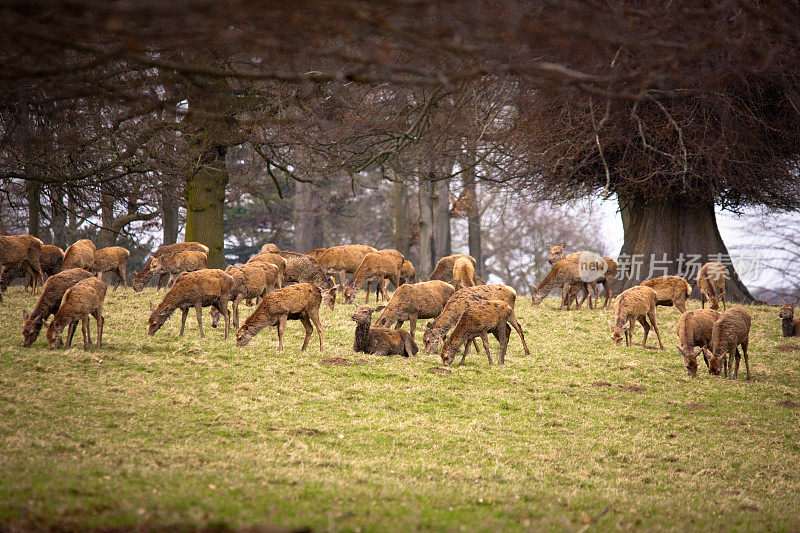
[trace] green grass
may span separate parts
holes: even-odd
[[[519,298],[516,309],[533,355],[525,356],[513,332],[505,367],[489,367],[484,355],[471,355],[464,367],[452,366],[452,373],[430,372],[441,361],[422,352],[411,359],[375,357],[351,352],[354,325],[344,304],[322,314],[327,352],[320,357],[313,338],[308,352],[299,352],[303,329],[297,321],[288,323],[285,353],[278,353],[275,329],[264,330],[240,350],[206,319],[207,339],[200,340],[192,311],[187,322],[187,336],[179,339],[179,312],[153,337],[147,337],[148,300],[160,301],[154,290],[108,292],[104,349],[48,351],[43,333],[31,349],[21,349],[21,310],[35,301],[14,287],[0,308],[0,528],[191,527],[236,528],[267,524],[323,530],[508,530],[656,529],[663,530],[797,530],[800,526],[800,452],[798,351],[779,350],[784,345],[798,346],[798,339],[781,339],[776,307],[747,307],[754,319],[750,345],[752,380],[735,382],[709,376],[702,362],[697,379],[688,379],[676,349],[676,308],[657,308],[665,350],[612,347],[608,330],[609,311],[557,312],[555,299],[533,309],[529,298]],[[322,365],[323,357],[344,357],[350,366]]]

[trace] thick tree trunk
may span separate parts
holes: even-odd
[[[186,199],[187,213],[185,240],[199,242],[209,247],[208,267],[224,269],[226,264],[224,253],[224,227],[223,223],[224,213],[225,189],[228,182],[228,175],[225,162],[226,148],[222,146],[213,146],[205,152],[201,160],[201,165],[194,174],[188,176],[185,182],[184,194]]]
[[[313,249],[321,248],[325,245],[322,228],[322,201],[318,192],[312,184],[298,182],[295,189],[294,206],[295,246],[297,252],[303,253]]]
[[[393,183],[393,207],[394,237],[393,242],[395,249],[401,252],[404,256],[408,258],[410,254],[410,233],[409,204],[406,184],[399,180]]]
[[[114,197],[107,191],[105,187],[102,187],[101,200],[101,227],[99,240],[97,244],[97,248],[103,248],[113,246],[116,239],[116,235],[113,230],[114,222]]]
[[[433,217],[435,252],[435,260],[437,261],[442,257],[451,255],[452,251],[450,225],[450,215],[449,180],[437,180],[434,185],[435,195]]]
[[[34,181],[30,181],[26,183],[26,194],[28,206],[28,234],[38,238],[40,237],[40,216],[41,210],[40,203],[41,183]]]
[[[467,189],[470,201],[468,216],[468,240],[469,254],[476,259],[476,272],[480,277],[485,277],[484,259],[482,251],[481,226],[481,216],[480,203],[477,196],[476,186],[473,169],[465,179],[464,185]]]
[[[419,186],[419,210],[420,214],[419,225],[419,264],[417,268],[417,277],[423,280],[427,279],[435,266],[434,255],[435,251],[433,226],[434,192],[434,182],[428,179],[421,179]]]
[[[163,191],[160,198],[161,203],[160,207],[162,223],[163,239],[163,245],[169,245],[177,242],[179,223],[178,208],[179,204],[176,192],[173,187],[163,183]]]
[[[699,203],[676,199],[670,202],[648,203],[640,199],[620,199],[620,203],[625,239],[620,255],[620,266],[618,278],[622,278],[622,289],[636,285],[646,279],[666,274],[684,276],[693,287],[695,297],[699,297],[694,280],[700,266],[709,261],[719,261],[726,265],[729,275],[726,284],[726,299],[741,302],[752,302],[753,298],[738,276],[730,261],[728,252],[717,227],[713,202]]]

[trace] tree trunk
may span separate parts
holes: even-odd
[[[427,279],[434,267],[434,239],[433,226],[434,192],[434,182],[429,179],[421,179],[419,186],[419,210],[420,214],[419,227],[419,264],[417,270],[417,277],[423,280]]]
[[[114,224],[114,197],[107,191],[105,186],[101,186],[101,227],[99,239],[97,245],[97,249],[113,246],[116,238],[113,228]]]
[[[729,277],[726,282],[726,299],[741,302],[752,302],[753,298],[738,276],[730,260],[728,252],[717,227],[713,202],[688,202],[679,198],[672,201],[649,204],[641,199],[620,199],[624,233],[624,243],[620,253],[618,279],[622,278],[622,288],[626,289],[650,278],[667,274],[684,276],[693,286],[695,298],[699,296],[695,283],[697,271],[702,264],[711,261],[722,262],[728,269]]]
[[[26,183],[26,194],[28,206],[28,234],[29,234],[40,239],[40,216],[41,210],[40,203],[41,183],[34,181],[30,181]]]
[[[451,255],[452,251],[450,225],[450,215],[449,180],[442,179],[435,182],[434,188],[435,194],[433,217],[435,252],[435,261],[445,256]]]
[[[395,249],[399,251],[407,258],[410,256],[410,236],[409,205],[407,190],[407,185],[403,182],[398,180],[393,183],[393,201],[394,245]]]
[[[160,209],[161,213],[163,237],[163,245],[169,245],[177,242],[179,221],[178,212],[178,199],[174,187],[165,184],[162,184],[163,190],[160,198],[161,202]]]
[[[67,215],[68,221],[67,242],[71,244],[78,239],[74,238],[77,235],[79,222],[77,214],[78,208],[77,202],[73,194],[67,191]]]
[[[200,168],[186,179],[184,191],[187,209],[185,240],[199,242],[209,247],[207,267],[225,269],[226,261],[224,255],[224,213],[225,191],[228,180],[225,157],[227,148],[223,146],[212,146],[202,155]]]
[[[464,186],[466,187],[469,200],[468,221],[468,240],[469,254],[476,259],[476,272],[480,277],[485,277],[484,257],[482,251],[481,226],[481,216],[480,203],[478,200],[474,172],[474,168],[471,172],[465,173]]]
[[[64,205],[64,193],[62,188],[57,185],[53,185],[50,191],[51,202],[50,225],[53,236],[53,244],[65,250],[69,243],[67,233],[67,214]]]
[[[294,207],[295,247],[297,252],[304,253],[310,250],[324,247],[324,240],[322,228],[322,202],[318,192],[313,185],[297,181],[295,190]]]

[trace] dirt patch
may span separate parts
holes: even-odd
[[[800,405],[790,400],[783,400],[785,401],[778,402],[778,407],[779,406],[790,409],[797,409]]]
[[[429,367],[428,372],[440,374],[449,374],[453,372],[449,369],[440,367]]]
[[[597,381],[590,384],[594,387],[611,387],[611,383],[604,381]]]
[[[756,506],[752,505],[742,505],[738,508],[743,511],[758,512],[759,510],[760,509]]]
[[[796,351],[800,351],[800,345],[794,345],[790,344],[788,345],[782,345],[777,347],[778,350],[783,352]]]
[[[323,431],[313,428],[304,428],[295,428],[289,431],[291,433],[297,435],[319,435],[324,433]]]
[[[360,359],[354,364],[359,365],[372,365],[376,363],[373,361],[368,360],[364,359]]]
[[[728,427],[747,426],[747,424],[745,421],[737,420],[729,420],[725,423]]]
[[[628,385],[619,385],[618,387],[621,391],[626,392],[637,393],[641,393],[647,390],[643,387],[638,385],[632,384]]]
[[[685,405],[685,409],[692,410],[702,410],[707,408],[707,406],[698,403],[690,402]]]
[[[336,366],[350,366],[350,362],[343,358],[337,357],[331,358],[326,358],[321,361],[321,364],[325,365]]]

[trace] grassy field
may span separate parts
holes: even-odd
[[[0,309],[0,529],[79,529],[139,526],[227,529],[271,525],[327,531],[443,530],[451,531],[631,529],[664,530],[799,530],[800,522],[799,340],[781,338],[777,307],[747,307],[753,318],[750,346],[752,380],[735,382],[709,376],[701,360],[699,378],[689,380],[676,349],[676,308],[657,308],[665,350],[612,347],[608,330],[609,311],[558,312],[553,298],[534,308],[528,298],[519,298],[516,309],[533,354],[524,357],[518,336],[513,333],[505,367],[489,367],[484,354],[443,372],[437,356],[379,358],[351,352],[354,325],[344,304],[322,314],[327,351],[321,357],[315,345],[301,354],[302,325],[289,322],[285,353],[278,353],[275,329],[262,331],[246,348],[238,349],[205,319],[207,338],[200,341],[193,312],[188,316],[186,337],[178,338],[179,312],[153,337],[146,336],[149,301],[160,301],[154,290],[108,293],[104,349],[48,351],[43,333],[31,349],[21,348],[21,308],[31,308],[35,300],[13,287]]]

